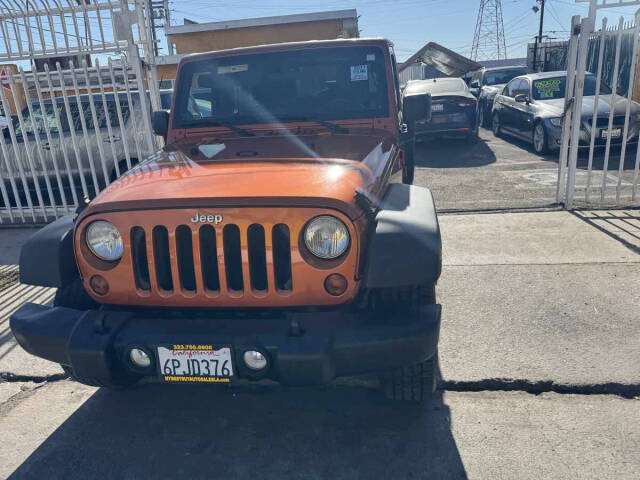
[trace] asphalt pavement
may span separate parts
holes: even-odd
[[[344,378],[322,388],[285,388],[276,384],[242,385],[226,388],[146,385],[120,392],[82,386],[64,378],[58,366],[28,356],[14,342],[8,330],[8,314],[24,300],[49,303],[54,290],[19,285],[15,266],[0,267],[0,478],[164,478],[435,479],[543,479],[550,478],[637,479],[640,468],[640,213],[637,209],[587,212],[548,211],[441,214],[445,266],[436,292],[444,310],[440,344],[441,386],[433,402],[425,407],[384,401],[372,376]],[[520,189],[524,173],[553,168],[553,161],[531,159],[527,151],[513,152],[513,143],[490,139],[473,147],[486,150],[475,166],[454,169],[442,165],[457,158],[458,144],[439,144],[429,161],[441,166],[418,167],[417,182],[431,186],[440,209],[463,210],[544,206],[555,194],[555,188]],[[28,232],[0,229],[0,263],[15,264],[19,245]]]
[[[537,155],[526,142],[507,136],[495,137],[491,131],[481,128],[478,142],[472,146],[459,138],[439,139],[418,143],[416,159],[417,169],[415,179],[417,184],[428,186],[433,191],[439,211],[479,211],[491,209],[546,208],[556,207],[556,193],[558,173],[558,153]],[[599,200],[599,188],[602,183],[604,159],[604,149],[596,149],[592,160],[593,168],[590,176],[588,172],[589,157],[587,149],[581,149],[578,157],[576,179],[576,206],[588,208],[595,200]],[[612,147],[606,179],[605,199],[614,203],[620,156],[620,148]],[[622,174],[622,185],[624,189],[621,204],[629,200],[637,151],[636,146],[629,146],[625,158]],[[590,185],[588,201],[586,195],[586,185]]]

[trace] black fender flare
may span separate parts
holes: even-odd
[[[20,282],[33,285],[61,288],[79,276],[75,260],[73,245],[73,234],[75,214],[69,214],[58,219],[39,230],[28,239],[21,249],[19,262]]]
[[[365,288],[388,288],[404,286],[435,284],[440,276],[442,265],[442,247],[439,225],[433,197],[429,189],[413,185],[391,184],[388,189],[375,216],[375,223],[371,230],[368,240],[364,278]]]

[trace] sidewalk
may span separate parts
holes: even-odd
[[[588,385],[608,383],[640,384],[640,255],[614,237],[622,232],[616,224],[602,226],[608,234],[582,220],[580,216],[565,212],[447,215],[440,217],[444,251],[443,273],[437,291],[438,301],[443,304],[443,322],[440,347],[442,373],[445,380],[474,382],[502,378],[535,382],[550,381],[565,385]],[[640,211],[635,211],[635,220],[623,212],[613,212],[611,216],[625,217],[625,229],[638,235],[637,243],[640,247]],[[629,241],[634,238],[626,233],[623,240]]]

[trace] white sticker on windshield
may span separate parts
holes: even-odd
[[[225,144],[221,143],[214,143],[210,144],[204,144],[198,146],[199,151],[209,159],[213,157],[219,153],[226,148]]]
[[[219,66],[217,70],[218,75],[219,74],[224,74],[235,73],[245,71],[249,70],[248,69],[248,64],[241,64],[241,65]]]
[[[366,58],[367,62],[371,62],[375,61],[375,54],[367,54]]]
[[[351,66],[350,69],[351,77],[351,81],[364,81],[368,80],[368,76],[367,65],[361,65]]]

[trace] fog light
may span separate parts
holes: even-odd
[[[95,275],[90,278],[89,283],[92,290],[98,295],[106,295],[109,291],[109,285],[106,279],[100,275]]]
[[[347,287],[347,281],[345,277],[339,274],[330,274],[325,280],[324,285],[326,290],[329,294],[333,296],[337,296],[341,295],[346,291]]]
[[[131,361],[136,367],[143,368],[148,368],[151,364],[151,359],[147,353],[143,350],[138,348],[132,348],[129,353],[129,357]]]
[[[250,369],[255,370],[260,370],[264,369],[267,365],[267,359],[260,351],[249,350],[244,353],[243,358],[245,363]]]

